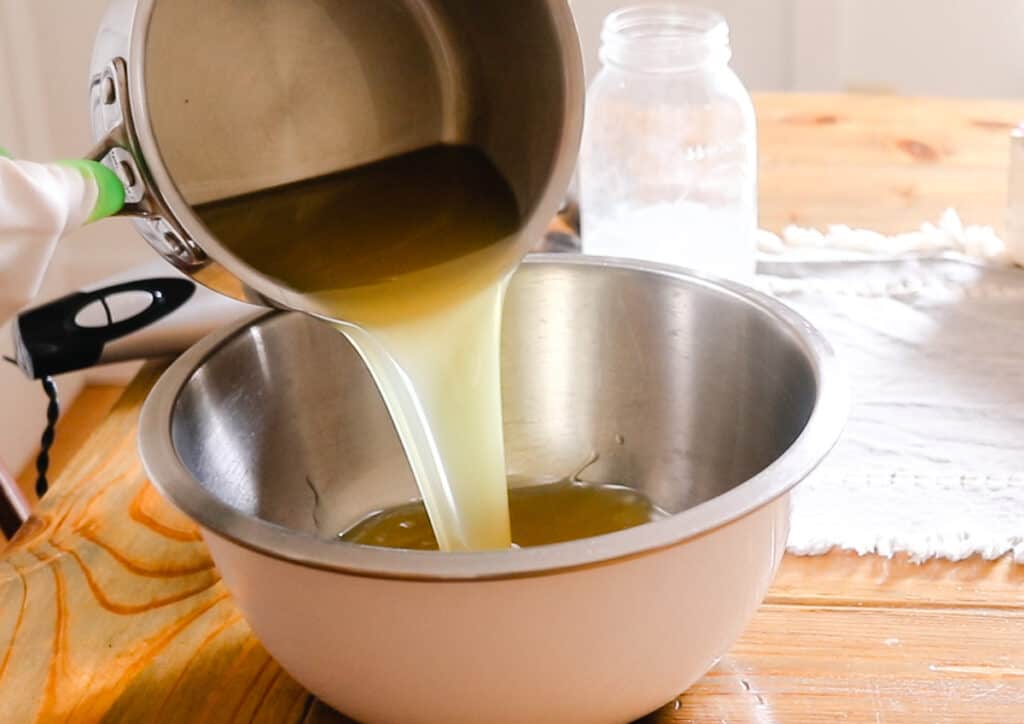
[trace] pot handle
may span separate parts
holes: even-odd
[[[87,159],[103,165],[117,177],[124,190],[124,204],[116,215],[137,217],[140,221],[139,230],[156,251],[178,269],[190,275],[205,267],[208,261],[205,254],[180,225],[150,177],[138,143],[138,138],[130,103],[127,66],[123,58],[114,58],[103,71],[92,78],[90,85],[90,101],[93,129],[103,129],[105,135],[87,155]]]
[[[135,130],[127,100],[127,72],[123,59],[118,58],[110,62],[103,72],[93,78],[90,84],[90,101],[93,129],[103,129],[105,135],[86,156],[87,161],[98,163],[110,170],[119,180],[124,191],[124,206],[118,211],[119,215],[148,216],[153,213],[151,194],[135,154]]]

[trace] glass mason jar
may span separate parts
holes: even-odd
[[[754,272],[757,217],[756,120],[750,96],[729,65],[731,54],[728,25],[720,15],[707,10],[667,3],[626,8],[610,15],[603,26],[601,56],[603,68],[591,84],[579,173],[583,252],[664,262],[742,280],[751,278]]]

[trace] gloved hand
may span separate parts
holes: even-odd
[[[44,164],[12,160],[0,147],[0,324],[13,316],[36,295],[59,238],[87,223],[117,213],[124,205],[124,188],[115,173],[97,162],[78,160]]]

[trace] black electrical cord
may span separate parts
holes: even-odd
[[[52,377],[46,376],[41,379],[41,383],[48,400],[46,415],[47,423],[41,438],[41,448],[36,460],[37,479],[35,486],[37,497],[42,498],[48,490],[48,482],[46,476],[50,462],[49,453],[55,441],[56,427],[60,412],[58,389]],[[17,361],[5,355],[4,360],[17,366]]]

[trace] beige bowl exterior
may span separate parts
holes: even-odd
[[[502,723],[607,724],[630,721],[662,706],[693,684],[732,646],[763,599],[783,554],[788,531],[789,495],[723,527],[665,549],[572,571],[503,580],[434,582],[361,577],[307,567],[262,555],[204,530],[204,537],[234,598],[264,646],[293,677],[334,708],[366,724]]]

